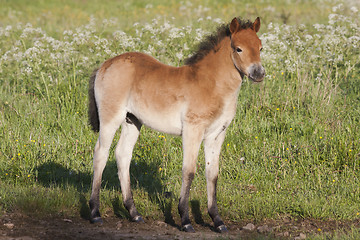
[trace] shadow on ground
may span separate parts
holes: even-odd
[[[158,169],[160,162],[154,161],[148,163],[143,159],[138,161],[132,161],[130,171],[131,185],[132,189],[140,188],[145,190],[148,194],[150,201],[158,205],[164,216],[164,222],[180,230],[180,226],[176,224],[172,213],[173,205],[177,205],[178,201],[173,193],[165,191]],[[60,187],[65,188],[72,185],[79,192],[79,213],[82,218],[88,220],[90,219],[90,211],[87,198],[88,194],[91,190],[91,185],[92,175],[87,172],[75,171],[55,162],[48,162],[41,165],[36,169],[37,173],[37,180],[45,187]],[[111,189],[121,192],[119,180],[117,174],[117,169],[116,162],[109,160],[103,174],[102,185],[102,189]],[[122,202],[122,198],[120,194],[111,200],[112,206],[114,213],[118,218],[130,220],[130,217]],[[191,200],[190,205],[191,211],[196,223],[206,227],[211,225],[205,224],[200,211],[200,204],[198,200]]]

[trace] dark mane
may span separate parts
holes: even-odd
[[[198,45],[198,49],[192,56],[184,60],[185,65],[191,65],[195,64],[201,60],[209,53],[214,50],[215,52],[216,47],[225,37],[229,37],[230,35],[230,28],[229,30],[230,23],[226,24],[223,24],[218,27],[216,32],[208,36]],[[240,18],[237,18],[238,21],[241,27],[241,29],[245,29],[252,28],[253,24],[250,20],[245,21]]]

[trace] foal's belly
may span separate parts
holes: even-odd
[[[169,134],[176,135],[181,135],[182,131],[182,123],[181,119],[182,111],[176,106],[175,106],[162,110],[150,108],[141,108],[143,109],[133,108],[129,111],[134,114],[139,120],[142,124],[157,131]]]

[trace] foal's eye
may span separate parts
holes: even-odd
[[[260,50],[261,51],[264,49],[261,47]]]
[[[242,49],[238,48],[235,50],[239,53],[243,52],[242,51]]]

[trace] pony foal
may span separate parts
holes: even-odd
[[[231,23],[220,27],[214,34],[208,37],[201,43],[197,52],[185,61],[185,65],[180,67],[174,67],[166,65],[147,55],[135,52],[125,53],[105,61],[93,74],[90,80],[89,95],[89,120],[94,130],[99,132],[99,137],[94,150],[92,191],[89,203],[91,212],[91,223],[102,222],[99,210],[99,198],[102,174],[107,161],[111,144],[115,133],[121,125],[121,135],[115,151],[118,172],[123,198],[123,202],[133,221],[138,222],[144,222],[135,207],[130,187],[129,169],[133,148],[137,140],[142,124],[158,131],[181,136],[183,141],[183,151],[182,184],[178,208],[181,219],[182,230],[189,232],[194,232],[189,217],[189,192],[196,168],[196,162],[200,145],[203,140],[205,153],[208,208],[208,212],[214,222],[215,230],[226,233],[227,229],[219,215],[216,198],[216,187],[219,169],[219,156],[226,130],[235,115],[238,95],[244,74],[255,82],[260,82],[264,79],[265,71],[260,61],[261,42],[257,35],[260,27],[260,18],[252,22],[234,18]]]

